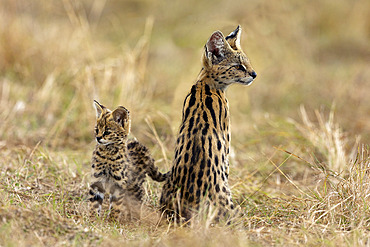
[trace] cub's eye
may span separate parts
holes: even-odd
[[[234,67],[238,70],[242,70],[240,71],[246,72],[247,71],[245,66],[241,64],[236,65]]]
[[[109,135],[110,133],[110,131],[106,130],[103,132],[103,136]]]
[[[97,135],[99,131],[98,132],[98,128],[95,128],[95,134]]]

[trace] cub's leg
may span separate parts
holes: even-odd
[[[109,190],[110,195],[109,200],[109,218],[110,220],[119,221],[122,217],[122,215],[125,219],[127,216],[127,211],[125,206],[126,196],[125,190],[121,187],[115,183]]]
[[[97,211],[98,216],[101,216],[101,211],[104,198],[105,191],[104,184],[100,181],[96,181],[91,184],[89,192],[90,196],[89,199],[92,203],[92,211],[98,210]]]

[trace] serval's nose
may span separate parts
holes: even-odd
[[[249,73],[251,77],[253,77],[254,80],[257,76],[257,74],[254,70],[250,73]]]

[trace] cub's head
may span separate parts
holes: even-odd
[[[248,58],[241,48],[240,45],[241,28],[240,25],[225,38],[221,31],[215,31],[210,37],[205,46],[205,51],[203,55],[203,67],[206,71],[209,74],[215,78],[215,86],[218,88],[224,89],[232,83],[239,83],[245,85],[251,84],[258,74],[254,71]]]
[[[98,144],[105,145],[116,143],[121,143],[125,142],[130,131],[130,117],[129,112],[125,107],[120,106],[113,111],[110,110],[98,102],[94,100],[94,105],[96,109],[97,123],[96,122],[95,133],[96,140]]]

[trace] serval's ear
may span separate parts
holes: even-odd
[[[100,104],[98,101],[94,100],[94,104],[96,111],[96,117],[99,118],[106,107]]]
[[[238,27],[225,38],[226,40],[234,50],[240,50],[241,48],[240,44],[240,40],[242,29],[240,25],[238,25]]]
[[[205,50],[203,58],[204,60],[203,62],[206,67],[210,67],[214,64],[217,64],[221,62],[225,57],[228,48],[229,50],[230,48],[229,44],[226,41],[223,34],[219,31],[215,31],[211,36],[207,42],[205,46]]]
[[[121,106],[120,105],[117,109],[112,112],[112,114],[114,121],[120,125],[129,133],[130,129],[130,117],[129,112],[125,107]]]

